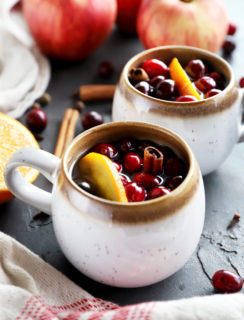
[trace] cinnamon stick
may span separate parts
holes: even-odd
[[[89,101],[104,100],[112,100],[113,98],[116,86],[114,85],[83,85],[85,86],[80,86],[79,91],[80,99],[85,102]]]
[[[65,150],[74,137],[77,121],[79,117],[79,113],[78,110],[70,109],[72,108],[67,108],[65,111],[62,122],[60,128],[58,137],[54,153],[57,157],[62,157],[63,154]]]
[[[156,148],[152,146],[149,146],[144,149],[144,159],[143,168],[144,172],[149,173],[158,174],[162,172],[163,166],[163,159],[164,157],[162,153]]]

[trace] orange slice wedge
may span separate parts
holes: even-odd
[[[201,100],[201,97],[197,90],[196,90],[187,74],[184,70],[176,57],[174,58],[173,58],[169,66],[169,70],[171,78],[175,81],[175,83],[180,93],[180,95],[191,95],[195,97],[199,100]]]
[[[39,145],[34,137],[30,131],[23,125],[18,121],[0,112],[0,205],[14,197],[7,188],[3,176],[4,168],[7,162],[14,152],[23,147],[34,147],[39,148]],[[25,167],[20,167],[19,170],[22,175],[28,182],[32,183],[36,179],[38,175],[38,171],[34,169]]]
[[[101,197],[110,200],[126,203],[128,202],[125,191],[124,187],[120,178],[120,176],[112,161],[106,156],[93,152],[92,152],[81,158],[78,165],[79,169],[79,173],[81,177],[88,180],[91,184],[94,189],[96,194]]]

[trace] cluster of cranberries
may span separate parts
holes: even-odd
[[[170,79],[169,69],[167,65],[162,61],[158,59],[150,59],[143,62],[140,67],[130,70],[129,77],[130,82],[136,89],[145,94],[159,99],[173,101],[183,102],[198,101],[196,97],[189,95],[180,95],[174,80]],[[203,98],[209,98],[220,93],[226,86],[226,80],[223,74],[217,71],[211,70],[210,66],[207,68],[204,62],[199,59],[193,59],[188,62],[184,69]]]
[[[153,199],[162,196],[169,194],[173,190],[184,180],[187,170],[185,163],[174,153],[172,149],[166,146],[159,145],[147,140],[139,140],[128,137],[126,137],[114,143],[100,143],[93,147],[90,151],[102,154],[110,158],[113,162],[120,175],[121,180],[125,188],[126,194],[129,202],[135,202]],[[144,149],[149,146],[154,146],[164,155],[163,165],[163,169],[161,173],[157,175],[143,172]],[[86,192],[91,188],[87,188],[87,182],[86,185]],[[83,187],[82,183],[79,187]]]
[[[231,22],[230,22],[228,27],[227,36],[228,36],[224,42],[222,48],[225,55],[227,56],[231,55],[231,53],[235,50],[236,46],[235,41],[233,41],[233,34],[234,36],[237,30],[237,25],[235,23]]]

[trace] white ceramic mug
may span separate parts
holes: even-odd
[[[161,125],[174,131],[184,138],[190,146],[194,153],[199,163],[201,171],[203,175],[207,174],[218,168],[223,161],[228,157],[236,143],[244,140],[244,127],[241,125],[243,102],[242,103],[244,89],[238,88],[232,68],[225,60],[213,53],[197,48],[182,46],[166,46],[155,48],[141,52],[129,60],[122,71],[120,79],[116,89],[113,102],[112,119],[115,121],[123,121],[130,120],[147,122]],[[168,64],[173,57],[178,57],[180,61],[184,65],[192,59],[201,59],[206,62],[211,64],[214,70],[222,73],[227,79],[227,86],[221,93],[210,98],[195,102],[181,102],[161,100],[144,94],[137,90],[130,82],[128,78],[128,74],[132,68],[140,66],[143,61],[148,59],[155,58],[162,60]]]
[[[61,160],[53,155],[41,150],[29,148],[18,150],[9,161],[5,169],[5,181],[9,189],[15,196],[47,213],[52,214],[55,233],[60,246],[66,257],[76,268],[89,277],[102,283],[122,287],[135,287],[148,285],[164,279],[179,270],[190,257],[197,245],[203,228],[205,209],[205,198],[202,177],[196,160],[189,146],[177,135],[170,131],[159,126],[136,122],[120,122],[101,125],[86,131],[77,137],[68,148]],[[71,177],[72,167],[78,158],[99,142],[112,141],[122,138],[126,135],[139,139],[148,139],[171,147],[189,168],[188,172],[183,182],[168,195],[152,200],[134,203],[122,203],[106,200],[95,196],[79,188]],[[52,193],[48,193],[27,182],[19,175],[18,166],[28,166],[38,169],[53,185]]]

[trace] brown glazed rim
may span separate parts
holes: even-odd
[[[194,190],[195,186],[196,179],[199,169],[194,155],[190,148],[187,144],[181,137],[170,130],[160,126],[143,122],[125,121],[119,122],[112,122],[95,127],[85,131],[76,137],[69,146],[66,151],[62,159],[61,164],[61,169],[66,180],[70,185],[74,189],[94,201],[104,204],[112,206],[116,209],[123,207],[139,208],[142,207],[150,207],[154,203],[161,203],[166,202],[169,198],[176,197],[182,197],[186,188],[188,191],[188,193],[192,195],[189,190]],[[159,134],[162,134],[170,139],[174,140],[176,144],[180,145],[180,149],[184,151],[188,162],[189,168],[188,172],[183,182],[174,190],[170,194],[151,200],[139,202],[122,203],[114,201],[104,199],[93,195],[85,191],[78,187],[76,183],[72,180],[69,173],[68,162],[74,152],[76,145],[78,145],[81,139],[84,140],[88,136],[95,133],[98,133],[104,129],[115,128],[121,127],[124,131],[122,132],[127,132],[126,129],[138,127],[142,128],[146,131],[153,130]],[[77,158],[79,156],[76,154]]]
[[[144,57],[154,52],[157,52],[171,50],[182,50],[183,53],[191,52],[192,53],[200,53],[206,56],[206,60],[210,61],[214,59],[218,61],[225,66],[228,71],[229,75],[228,85],[222,92],[218,94],[218,97],[222,97],[224,95],[228,94],[234,87],[236,82],[233,71],[229,64],[222,58],[211,52],[206,50],[194,47],[186,46],[181,46],[174,45],[170,46],[162,46],[146,50],[143,51],[132,57],[125,65],[122,71],[121,77],[125,82],[128,89],[132,91],[136,94],[141,96],[148,100],[148,101],[161,102],[165,105],[173,107],[182,104],[183,106],[187,105],[187,107],[194,108],[199,108],[204,106],[206,102],[215,100],[216,96],[213,96],[209,98],[191,102],[182,102],[162,100],[157,98],[146,95],[141,92],[134,87],[130,82],[128,78],[129,72],[133,65],[137,65],[141,63],[144,59]]]

